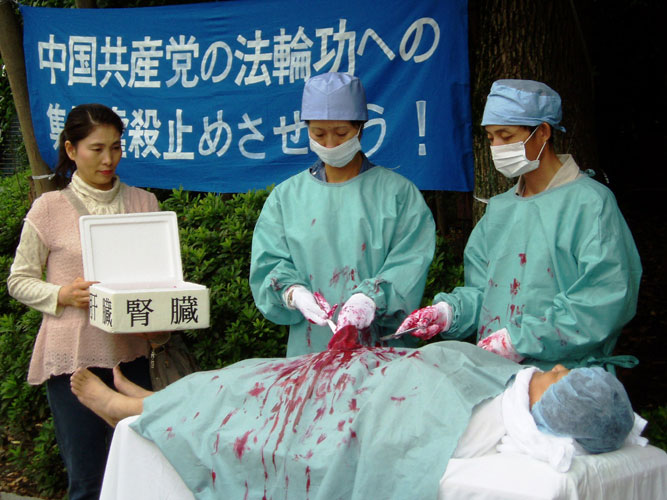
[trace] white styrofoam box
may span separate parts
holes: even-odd
[[[114,333],[135,333],[204,328],[209,327],[209,291],[205,286],[183,281],[182,267],[176,214],[172,212],[151,212],[130,214],[81,216],[79,221],[85,280],[100,282],[90,287],[90,299],[89,314],[91,324],[103,330]]]

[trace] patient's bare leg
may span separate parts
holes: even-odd
[[[137,398],[124,395],[111,389],[95,375],[87,369],[83,368],[78,368],[71,377],[71,390],[77,397],[82,404],[90,409],[113,427],[122,419],[129,416],[142,414],[143,406],[143,398]]]
[[[143,398],[152,395],[153,393],[132,382],[123,375],[118,364],[113,369],[114,384],[116,388],[121,394],[132,397]]]

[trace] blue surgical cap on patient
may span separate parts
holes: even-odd
[[[562,118],[561,99],[558,93],[545,84],[537,81],[525,80],[506,79],[494,81],[486,102],[481,125],[504,125],[537,126],[544,122],[548,123],[555,129],[565,132],[565,128],[560,123]]]
[[[334,73],[321,74],[311,78],[306,82],[303,93],[301,115],[301,120],[331,120],[364,121],[368,120],[367,104],[364,89],[359,78],[345,73]]]
[[[632,428],[634,423],[634,413],[628,396],[623,386],[615,376],[598,367],[575,369],[547,389],[540,399],[533,406],[531,412],[539,430],[548,434],[572,437],[586,450],[591,453],[601,453],[619,449]]]

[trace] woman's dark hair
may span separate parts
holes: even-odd
[[[116,128],[121,136],[124,130],[124,126],[120,117],[110,108],[102,104],[92,103],[79,105],[72,109],[68,115],[59,139],[59,156],[55,171],[55,182],[60,189],[68,185],[72,174],[76,168],[76,164],[68,156],[65,146],[66,140],[76,147],[78,142],[89,136],[98,125],[110,125]]]

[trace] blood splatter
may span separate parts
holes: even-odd
[[[255,435],[254,442],[260,436],[259,442],[261,461],[264,470],[265,492],[270,478],[266,457],[271,455],[271,463],[276,474],[279,470],[278,458],[285,446],[280,444],[290,435],[299,435],[299,439],[316,439],[320,444],[328,435],[320,431],[314,436],[314,431],[320,429],[313,424],[325,414],[333,412],[334,406],[346,392],[346,388],[355,383],[355,378],[345,371],[354,362],[366,367],[371,375],[379,361],[386,361],[410,354],[412,350],[397,350],[387,347],[370,348],[359,345],[354,332],[345,332],[341,331],[341,348],[336,347],[323,352],[281,361],[272,361],[259,365],[256,374],[271,378],[263,384],[255,383],[255,388],[264,387],[258,397],[261,405],[259,414],[266,416],[263,426]],[[351,425],[359,409],[356,397],[343,402],[344,408],[337,406],[337,410],[343,412],[343,418],[337,421],[338,431],[344,431],[346,418]],[[252,441],[247,438],[253,431],[249,431],[234,442],[234,451],[239,461]],[[300,425],[307,403],[314,414],[313,423],[308,422],[305,429]],[[356,432],[349,427],[350,436],[342,438],[341,445],[356,437]],[[230,419],[235,410],[225,417],[222,426]],[[354,415],[349,417],[344,412],[349,412]],[[312,456],[312,449],[305,458]],[[269,445],[273,450],[265,450]],[[310,469],[306,470],[310,479]],[[357,391],[363,392],[366,388]]]
[[[238,459],[241,460],[246,447],[247,440],[249,435],[254,431],[249,429],[244,435],[239,438],[237,438],[234,444],[234,452]]]
[[[333,286],[339,283],[341,277],[345,282],[349,282],[351,274],[353,274],[353,269],[352,271],[348,265],[340,269],[335,268],[329,283],[330,286]]]
[[[311,222],[311,226],[313,226],[315,224],[316,220],[314,217]]]
[[[310,489],[311,481],[310,472],[310,468],[311,467],[307,466],[305,472],[307,478],[306,485],[306,493],[308,494]]]
[[[366,243],[363,243],[361,247],[361,251],[363,252],[365,251],[367,247],[366,248]]]
[[[254,387],[247,393],[250,395],[256,397],[260,395],[265,389],[265,387],[260,382],[256,382]]]
[[[219,445],[220,437],[219,433],[216,433],[216,439],[213,446],[214,451],[213,451],[212,455],[214,455],[218,453],[219,449]]]
[[[510,291],[511,295],[516,296],[520,288],[520,284],[515,278],[510,286]]]
[[[392,396],[390,399],[400,404],[401,402],[405,401],[406,398],[404,396],[400,397],[398,397]]]
[[[353,325],[346,325],[337,331],[330,340],[327,346],[327,350],[348,350],[360,348],[359,340],[358,342],[359,332]]]
[[[211,470],[211,476],[213,484],[214,486],[216,479],[216,474],[214,470]]]
[[[326,313],[328,318],[332,318],[334,314],[338,307],[338,304],[335,304],[332,306],[328,303],[322,294],[318,291],[313,293],[316,302],[321,309]]]
[[[329,285],[332,286],[337,284],[339,280],[341,275],[341,271],[335,269],[331,278],[330,281]]]
[[[278,291],[282,289],[283,287],[283,285],[279,282],[277,278],[273,277],[270,280],[270,284],[271,288],[275,291]]]
[[[220,427],[224,426],[229,420],[238,410],[238,408],[237,408],[228,413],[225,417],[220,425]]]
[[[520,265],[522,266],[526,264],[526,254],[524,253],[519,253]]]
[[[487,322],[487,323],[481,326],[480,325],[478,336],[478,341],[484,336],[485,332],[489,331],[493,331],[497,329],[498,328],[494,328],[490,327],[491,324],[497,321],[499,326],[500,324],[500,316],[496,316],[492,318]]]

